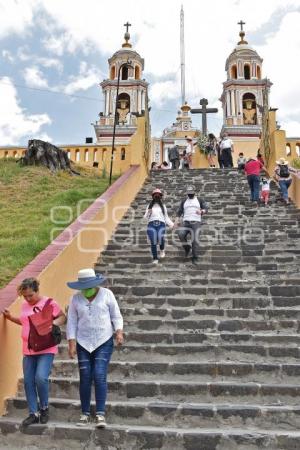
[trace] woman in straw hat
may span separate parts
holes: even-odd
[[[277,162],[276,160],[275,175],[275,179],[278,181],[280,189],[281,194],[283,199],[286,204],[289,204],[289,201],[288,190],[291,185],[292,181],[291,173],[296,173],[297,175],[300,171],[293,168],[288,165],[288,161],[283,157],[281,157]]]
[[[94,269],[81,269],[78,273],[78,280],[66,283],[69,287],[78,291],[72,298],[68,311],[67,334],[69,345],[69,357],[74,358],[77,352],[80,380],[79,388],[82,413],[76,425],[81,426],[90,425],[91,388],[93,380],[95,385],[96,415],[95,421],[97,429],[106,427],[105,416],[105,407],[107,392],[107,372],[114,345],[113,340],[113,334],[118,345],[123,344],[123,319],[117,302],[112,291],[101,286],[107,280],[100,274],[95,274]]]

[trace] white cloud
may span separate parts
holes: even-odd
[[[87,62],[81,62],[78,75],[70,77],[70,81],[65,87],[64,85],[63,91],[67,94],[73,94],[78,91],[84,91],[97,84],[103,79],[103,75],[97,68],[93,67],[88,68]]]
[[[26,110],[19,105],[17,92],[11,81],[7,76],[0,79],[0,96],[1,100],[0,105],[0,139],[1,145],[18,145],[23,138],[41,136],[43,132],[42,127],[51,123],[50,117],[46,114],[28,114]]]
[[[40,69],[35,66],[31,67],[29,67],[25,68],[23,75],[25,81],[27,86],[31,87],[44,88],[48,88],[48,83]]]
[[[5,37],[14,33],[19,34],[23,34],[29,31],[27,30],[32,24],[34,12],[34,8],[37,3],[35,0],[0,0],[0,38]]]
[[[5,59],[11,63],[13,63],[14,62],[14,58],[11,53],[10,51],[6,50],[2,50],[2,55],[3,59]]]

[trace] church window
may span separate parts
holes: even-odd
[[[75,161],[78,162],[80,161],[80,153],[79,149],[76,149],[75,154]]]
[[[125,65],[122,69],[122,75],[121,79],[123,80],[127,80],[128,78],[128,67],[126,66]]]
[[[140,70],[139,66],[136,65],[135,68],[135,78],[136,80],[140,79]]]
[[[237,79],[237,66],[235,65],[234,64],[231,68],[231,78],[236,79]]]
[[[286,144],[286,155],[289,156],[291,155],[291,148],[290,144]]]
[[[260,66],[257,66],[257,70],[256,68],[257,72],[257,78],[260,79],[261,79],[261,70]]]
[[[98,159],[98,150],[96,149],[94,149],[93,156],[93,161],[97,161]]]
[[[245,64],[244,67],[244,78],[249,80],[250,78],[250,66],[249,64]]]
[[[300,156],[300,145],[298,142],[296,145],[296,153],[299,158]]]
[[[126,156],[126,152],[125,148],[122,148],[121,151],[121,160],[125,160]]]
[[[110,73],[110,79],[112,80],[116,78],[116,69],[114,64],[111,68]]]
[[[89,150],[87,149],[85,149],[84,156],[84,161],[87,162],[89,161]]]

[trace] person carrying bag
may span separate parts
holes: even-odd
[[[3,314],[6,319],[22,326],[23,360],[24,388],[29,411],[29,416],[22,423],[22,427],[26,427],[30,425],[39,423],[46,424],[49,419],[48,399],[49,395],[49,378],[53,363],[54,355],[58,352],[57,344],[60,340],[59,334],[59,326],[65,323],[66,317],[55,300],[40,295],[39,290],[39,283],[37,279],[33,278],[28,278],[23,280],[17,290],[18,294],[23,296],[24,300],[22,304],[20,317],[16,317],[12,316],[9,310],[5,309]]]

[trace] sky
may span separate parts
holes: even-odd
[[[108,76],[108,58],[122,46],[124,31],[123,24],[128,21],[132,24],[130,29],[132,46],[145,60],[144,78],[150,83],[149,90],[152,135],[159,137],[163,129],[173,123],[181,105],[180,82],[180,9],[183,4],[185,20],[186,99],[191,107],[199,107],[199,98],[206,97],[211,107],[217,107],[219,112],[208,119],[208,130],[218,135],[222,125],[221,103],[222,83],[226,80],[225,61],[239,40],[239,27],[237,23],[242,19],[245,23],[246,39],[264,60],[262,76],[270,79],[273,84],[270,97],[270,106],[278,109],[277,115],[278,121],[289,137],[300,136],[300,35],[298,31],[300,22],[300,0],[147,0],[115,0],[111,2],[99,0],[0,0],[0,145],[27,145],[28,139],[39,138],[58,144],[82,144],[88,136],[95,137],[92,124],[98,119],[99,112],[103,111],[103,99],[99,83]],[[201,116],[193,116],[193,126],[200,126]]]

